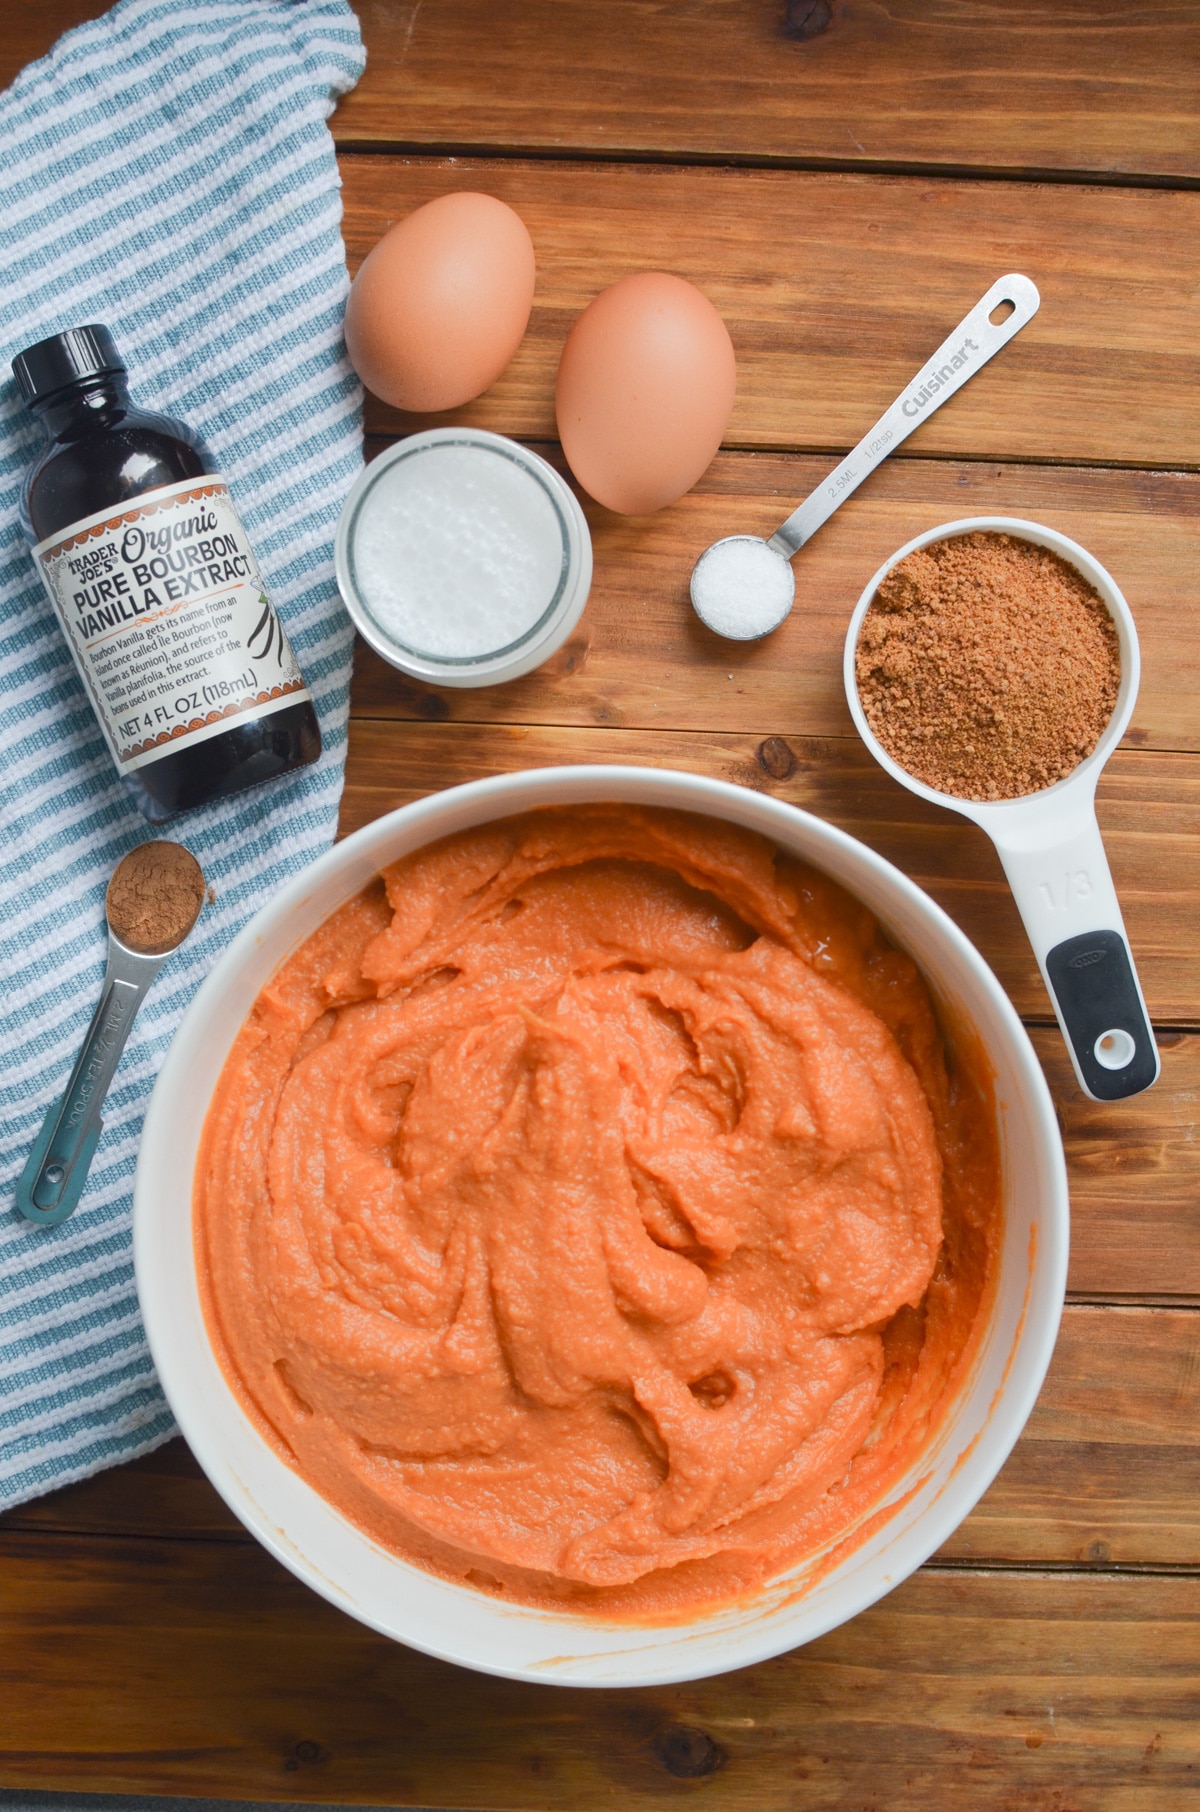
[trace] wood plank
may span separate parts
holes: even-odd
[[[1200,1300],[1200,1143],[1197,1122],[1200,1099],[1200,1037],[1159,1029],[1162,1076],[1152,1089],[1128,1102],[1101,1104],[1089,1100],[1078,1090],[1058,1028],[1044,1027],[1031,1034],[1049,1082],[1062,1126],[1070,1179],[1072,1223],[1068,1289],[1079,1294],[1105,1297],[1186,1295]]]
[[[468,420],[519,437],[554,438],[554,382],[561,347],[576,315],[602,288],[632,271],[666,268],[698,284],[726,319],[738,357],[738,395],[726,441],[744,447],[842,451],[855,444],[998,275],[1022,270],[1036,281],[1044,298],[1038,315],[991,365],[916,431],[903,453],[1174,467],[1200,464],[1200,425],[1190,404],[1200,377],[1191,301],[1200,286],[1200,193],[757,170],[354,155],[342,158],[346,240],[352,268],[392,222],[444,191],[481,188],[515,206],[529,226],[539,260],[531,326],[509,369],[483,398],[451,414],[411,417],[371,404],[371,431],[398,432],[440,421]]]
[[[22,1535],[3,1538],[0,1592],[4,1692],[0,1700],[0,1782],[9,1787],[477,1808],[657,1808],[694,1793],[717,1812],[825,1809],[886,1806],[889,1812],[927,1812],[935,1794],[985,1812],[1032,1805],[1081,1812],[1174,1812],[1200,1766],[1200,1581],[1188,1578],[1003,1574],[924,1570],[871,1611],[799,1652],[716,1680],[649,1691],[588,1692],[502,1682],[432,1662],[347,1620],[289,1577],[258,1547],[173,1542],[105,1543]]]
[[[1194,1310],[1068,1306],[1043,1394],[1017,1447],[981,1503],[940,1552],[940,1558],[981,1565],[1010,1564],[1110,1567],[1200,1567],[1200,1453],[1193,1438],[1200,1415],[1200,1314]],[[181,1439],[156,1453],[8,1512],[0,1521],[0,1538],[21,1531],[55,1535],[166,1537],[250,1542],[250,1538],[212,1490]]]
[[[46,54],[61,35],[81,23],[99,16],[108,9],[105,0],[40,0],[36,6],[18,4],[16,0],[5,0],[0,7],[0,88],[8,86],[24,66]]]
[[[806,43],[785,35],[785,19],[809,10],[780,0],[606,0],[496,0],[484,10],[471,0],[365,0],[359,8],[369,49],[368,75],[335,115],[334,130],[344,142],[394,141],[431,147],[526,146],[557,153],[582,146],[601,154],[726,155],[984,166],[995,168],[1200,174],[1197,7],[1186,0],[1140,8],[1095,5],[1093,0],[978,0],[968,7],[935,0],[838,0],[822,9],[830,28]]]
[[[694,771],[755,788],[814,812],[865,841],[919,882],[959,922],[998,974],[1023,1016],[1049,1019],[1051,1010],[997,857],[983,833],[957,815],[922,803],[883,773],[858,741],[792,737],[772,751],[777,772],[794,763],[786,778],[776,780],[764,765],[760,735],[364,720],[354,723],[340,823],[346,833],[387,811],[445,786],[503,772],[561,764],[611,762]],[[1200,890],[1200,763],[1190,756],[1120,750],[1102,775],[1097,807],[1142,982],[1155,1023],[1200,1026],[1200,953],[1193,936],[1194,903]]]
[[[253,1539],[215,1491],[181,1435],[148,1454],[59,1489],[0,1514],[0,1534],[17,1530],[50,1533],[249,1542]]]
[[[344,143],[440,148],[525,147],[558,156],[575,149],[593,154],[823,161],[868,167],[893,164],[1194,177],[1200,174],[1200,123],[1195,105],[1199,8],[1190,0],[1164,0],[1151,9],[1097,8],[1091,0],[1049,0],[1034,10],[1019,0],[980,0],[968,10],[926,0],[836,2],[828,29],[807,42],[785,35],[786,0],[707,0],[701,11],[693,0],[494,0],[482,15],[476,0],[364,0],[358,7],[368,51],[367,73],[333,118],[334,134]],[[51,46],[60,33],[106,9],[98,0],[41,0],[37,7],[5,5],[0,15],[0,86]]]
[[[361,716],[733,731],[784,735],[853,735],[840,672],[846,623],[863,587],[880,565],[917,532],[972,515],[1001,514],[1042,522],[1086,546],[1112,572],[1135,613],[1142,645],[1142,685],[1128,740],[1137,747],[1200,750],[1200,475],[973,462],[893,460],[880,469],[796,559],[797,603],[782,628],[761,642],[736,644],[715,636],[698,623],[687,596],[691,566],[710,541],[734,532],[769,532],[829,469],[823,460],[774,454],[721,454],[694,491],[674,507],[637,522],[616,516],[583,498],[594,542],[595,573],[586,612],[566,647],[535,673],[498,687],[455,690],[410,681],[361,644],[356,657],[352,709]],[[538,449],[565,470],[556,447],[543,443]]]
[[[1022,1437],[992,1487],[938,1556],[984,1562],[1195,1568],[1200,1564],[1200,1454],[1194,1434],[1200,1419],[1200,1311],[1072,1305],[1065,1311],[1060,1336],[1045,1386]]]

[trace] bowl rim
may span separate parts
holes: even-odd
[[[1054,1107],[1039,1062],[1015,1009],[986,962],[949,915],[900,870],[865,844],[811,813],[749,788],[679,770],[605,764],[522,770],[460,785],[412,802],[360,828],[283,885],[229,943],[187,1009],[160,1071],[145,1119],[134,1193],[133,1259],[148,1345],[176,1421],[208,1478],[243,1525],[295,1576],[358,1621],[430,1656],[500,1677],[573,1686],[638,1687],[694,1680],[756,1663],[811,1641],[866,1609],[912,1573],[961,1523],[1008,1458],[1040,1391],[1056,1340],[1065,1289],[1069,1214],[1065,1163]],[[507,1663],[502,1652],[480,1654],[434,1628],[397,1628],[395,1619],[374,1612],[300,1549],[230,1465],[225,1417],[209,1418],[200,1402],[199,1386],[174,1362],[171,1309],[155,1290],[161,1216],[150,1161],[179,1168],[178,1140],[172,1138],[168,1098],[186,1086],[190,1060],[231,977],[293,918],[294,936],[271,955],[270,975],[337,907],[326,903],[309,926],[302,912],[323,882],[337,879],[347,900],[390,860],[465,827],[534,809],[551,788],[557,803],[615,802],[657,805],[742,824],[796,852],[791,830],[817,846],[801,855],[855,891],[836,870],[842,864],[866,870],[951,944],[1005,1030],[1049,1184],[1039,1208],[1037,1249],[1030,1248],[1025,1307],[1012,1340],[1003,1389],[919,1517],[899,1530],[891,1566],[850,1584],[844,1600],[795,1631],[796,1616],[763,1617],[725,1637],[722,1606],[661,1630],[665,1660],[649,1645],[619,1651],[625,1667],[597,1678],[583,1656],[555,1656],[563,1665]],[[902,1487],[953,1432],[954,1411],[870,1510],[874,1514],[903,1509]],[[630,1632],[629,1625],[513,1605],[502,1606],[507,1615],[554,1616],[563,1636],[586,1629]],[[208,1341],[227,1404],[265,1454],[276,1457],[235,1396]],[[344,1518],[342,1526],[401,1570],[426,1581],[435,1577],[392,1554]],[[997,1289],[989,1322],[955,1401],[965,1401],[994,1329]],[[190,1282],[196,1290],[192,1224],[193,1154],[187,1165],[186,1241]],[[688,1640],[708,1634],[719,1652],[704,1659],[687,1655]],[[494,1608],[484,1595],[443,1582],[448,1590]],[[314,1500],[333,1510],[298,1473],[285,1469]],[[847,1564],[874,1538],[865,1534],[844,1559]],[[787,1570],[769,1584],[783,1590],[791,1574]],[[792,1594],[799,1608],[808,1594]]]

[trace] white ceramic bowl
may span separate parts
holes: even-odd
[[[540,1682],[625,1687],[693,1679],[748,1665],[809,1641],[873,1603],[921,1564],[964,1519],[1006,1459],[1036,1399],[1055,1342],[1065,1282],[1069,1220],[1065,1169],[1054,1110],[1036,1057],[1012,1006],[983,960],[949,918],[899,871],[849,836],[777,800],[702,777],[625,766],[528,771],[451,789],[386,816],[346,839],[278,893],[229,947],[197,994],[169,1051],[146,1118],[135,1189],[134,1250],[139,1293],[152,1355],[182,1431],[211,1481],[240,1520],[282,1563],[325,1598],[371,1627],[435,1656],[490,1673]],[[657,1628],[508,1605],[399,1561],[345,1520],[271,1450],[236,1402],[209,1345],[198,1294],[192,1242],[192,1177],[208,1104],[229,1049],[262,985],[293,949],[384,865],[429,841],[539,805],[616,800],[691,810],[749,827],[823,869],[864,901],[920,965],[940,1003],[975,1027],[994,1065],[1004,1174],[1005,1220],[999,1284],[977,1362],[938,1434],[885,1499],[895,1510],[805,1590],[811,1562],[781,1576],[746,1602]]]

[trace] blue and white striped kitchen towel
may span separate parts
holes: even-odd
[[[270,892],[332,841],[343,775],[352,635],[332,577],[332,537],[341,502],[361,463],[361,392],[344,354],[341,326],[346,287],[338,171],[326,121],[338,96],[356,83],[364,61],[357,21],[343,0],[124,0],[103,18],[72,31],[0,97],[0,540],[0,1076],[0,1504],[18,1502],[152,1448],[174,1432],[140,1326],[131,1262],[131,1189],[143,1110],[174,1027],[212,960]],[[174,820],[168,832],[195,852],[216,894],[188,945],[165,965],[138,1019],[106,1104],[104,1133],[79,1210],[57,1230],[35,1229],[12,1208],[12,1186],[49,1103],[62,1089],[100,989],[104,957],[103,892],[115,861],[152,832],[122,790],[18,529],[18,491],[41,432],[21,407],[7,368],[16,350],[62,327],[105,322],[128,360],[134,399],[199,428],[221,462],[316,702],[326,749],[320,764],[276,784]]]

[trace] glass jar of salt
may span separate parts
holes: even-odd
[[[586,603],[592,572],[591,538],[580,505],[565,481],[547,462],[520,444],[481,429],[445,428],[425,431],[396,444],[367,467],[350,492],[339,525],[335,553],[338,584],[355,626],[373,649],[399,670],[435,684],[464,688],[499,683],[525,674],[545,661],[571,633]]]

